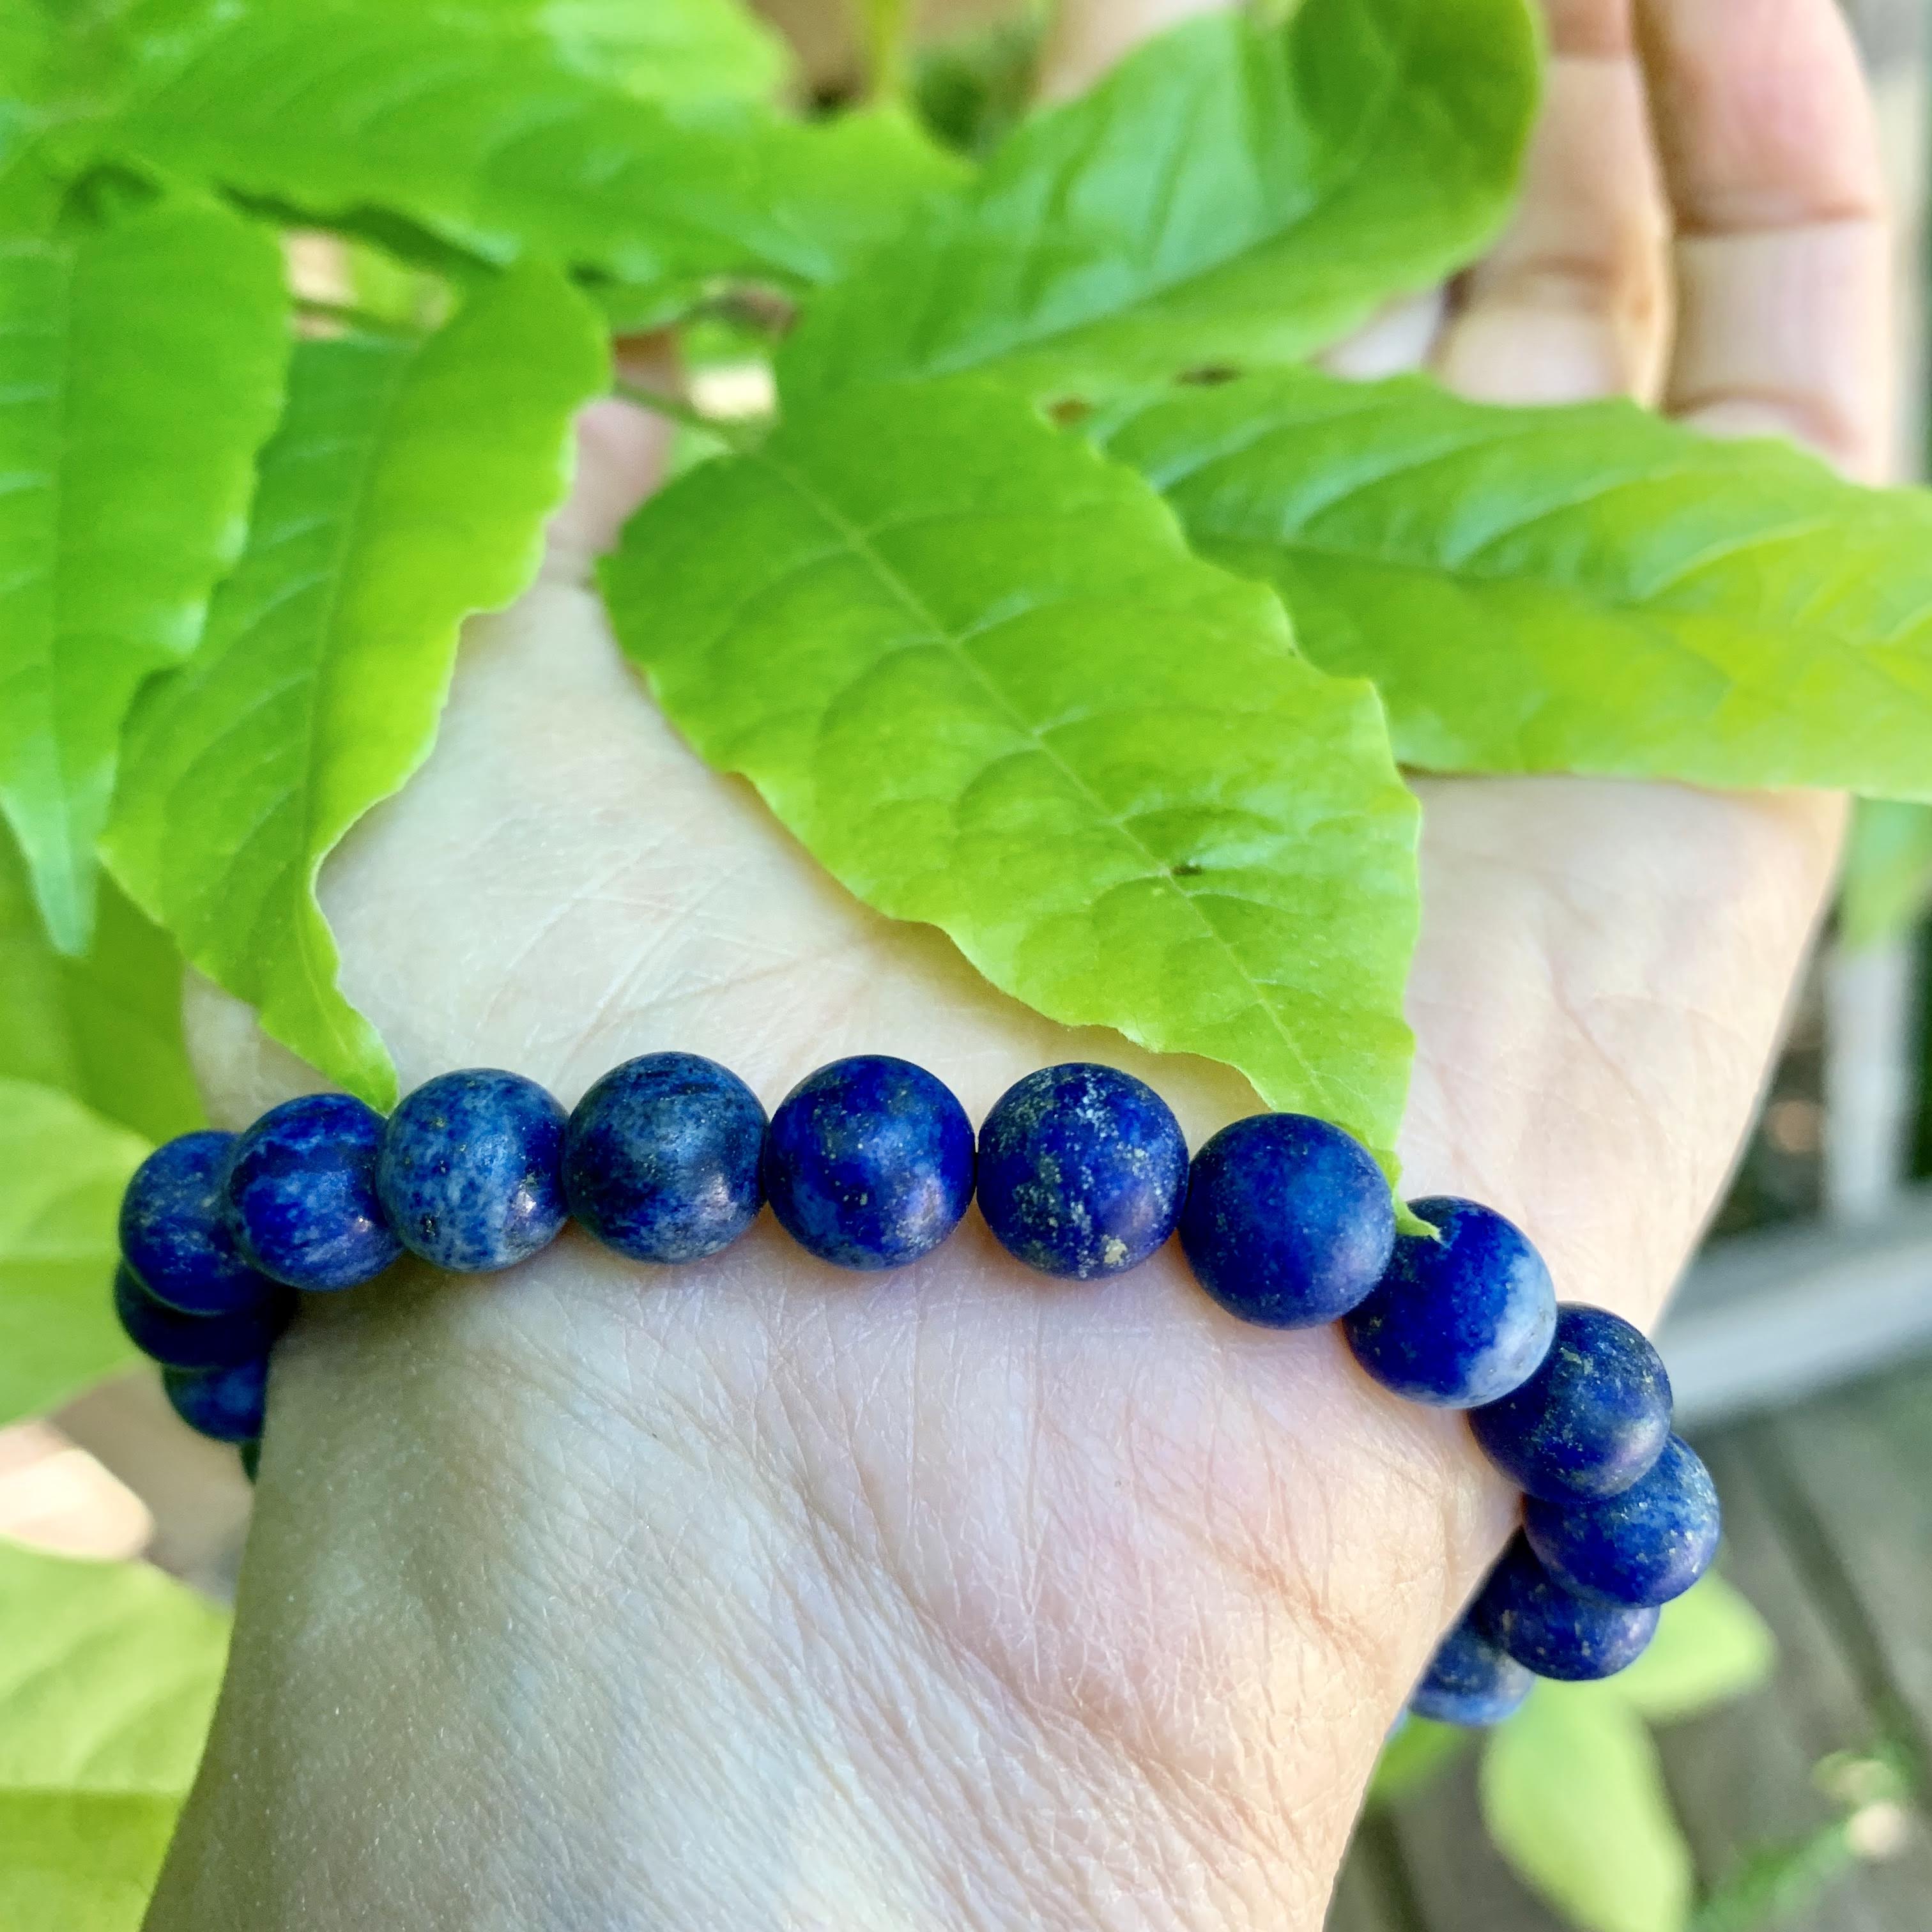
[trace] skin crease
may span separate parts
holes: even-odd
[[[1246,1330],[1189,1284],[1174,1250],[1107,1284],[1057,1283],[1020,1269],[972,1216],[936,1256],[883,1278],[837,1274],[760,1228],[716,1260],[662,1274],[622,1263],[576,1236],[509,1275],[454,1283],[410,1270],[310,1307],[278,1354],[258,1504],[217,1728],[148,1924],[154,1932],[410,1928],[1017,1928],[1315,1932],[1378,1742],[1438,1637],[1507,1537],[1515,1504],[1456,1418],[1406,1406],[1361,1376],[1334,1334]],[[1114,1060],[1169,1097],[1193,1144],[1256,1102],[1232,1074],[1051,1026],[981,983],[938,933],[874,917],[818,872],[742,785],[700,766],[616,657],[584,572],[654,472],[662,430],[622,406],[586,412],[580,478],[541,582],[512,611],[472,625],[434,756],[332,860],[322,882],[350,994],[383,1031],[406,1086],[453,1066],[501,1064],[546,1082],[567,1103],[620,1058],[674,1046],[730,1064],[771,1104],[812,1066],[856,1050],[902,1054],[945,1078],[976,1119],[1020,1073],[1071,1057]],[[1834,800],[1541,779],[1424,782],[1424,932],[1409,1000],[1421,1051],[1402,1147],[1410,1191],[1470,1193],[1519,1220],[1544,1250],[1563,1295],[1652,1318],[1734,1159],[1830,874],[1842,815]],[[1566,0],[1551,10],[1556,67],[1527,200],[1514,233],[1458,290],[1430,353],[1471,392],[1546,400],[1628,387],[1668,397],[1712,428],[1802,433],[1861,474],[1882,467],[1884,238],[1868,108],[1832,0]],[[189,998],[200,1070],[224,1125],[314,1081],[204,986]],[[1184,4],[1069,0],[1044,86],[1064,94]],[[1645,74],[1670,120],[1660,168],[1646,158]]]

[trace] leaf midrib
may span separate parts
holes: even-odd
[[[270,698],[307,684],[310,700],[304,706],[297,783],[271,800],[232,848],[237,855],[253,843],[263,825],[293,796],[299,814],[300,842],[297,856],[278,861],[256,914],[254,931],[260,940],[262,922],[274,917],[276,902],[292,884],[314,886],[327,853],[311,851],[316,841],[315,792],[322,718],[327,710],[334,654],[328,644],[335,636],[351,559],[359,546],[368,500],[381,466],[384,433],[422,350],[418,344],[398,360],[359,452],[328,556],[329,567],[320,577],[326,590],[313,634],[320,641],[307,668],[271,688]],[[253,615],[246,629],[236,633],[221,655],[224,666],[289,596],[286,585],[281,594]],[[322,986],[308,940],[305,921],[296,920],[295,951],[312,993],[333,994],[334,988]],[[243,712],[226,720],[219,740],[204,748],[202,758],[215,757],[266,700],[256,691]],[[199,916],[223,895],[233,861],[196,896]],[[172,793],[192,782],[193,764],[170,790]],[[316,519],[304,518],[304,528],[314,528]],[[312,451],[316,444],[304,442],[302,451]]]
[[[1030,333],[1018,329],[995,346],[974,347],[917,365],[921,374],[936,377],[959,374],[1018,353],[1032,352],[1108,324],[1144,306],[1156,304],[1181,289],[1221,274],[1249,259],[1263,256],[1328,212],[1359,179],[1365,160],[1385,130],[1390,106],[1408,73],[1420,13],[1412,9],[1372,112],[1365,112],[1356,142],[1345,151],[1331,177],[1283,224],[1258,238],[1249,240],[1166,278],[1156,278],[1139,288],[1130,302],[1102,308],[1076,321]],[[1243,105],[1245,118],[1249,104],[1244,93]]]
[[[1326,1095],[1330,1088],[1266,994],[1264,983],[1254,976],[1198,902],[1148,845],[1108,807],[1084,778],[1051,746],[964,649],[962,642],[876,548],[868,533],[797,472],[766,449],[752,458],[770,469],[843,538],[849,552],[871,565],[882,584],[955,658],[1013,726],[1090,806],[1098,818],[1148,862],[1150,875],[1178,897],[1225,959],[1303,1072],[1310,1092]]]
[[[1742,628],[1826,640],[1872,662],[1880,652],[1911,647],[1896,632],[1869,644],[1859,644],[1845,628],[1815,620],[1751,619],[1688,608],[1654,595],[1624,594],[1544,572],[1477,568],[1439,559],[1382,551],[1365,545],[1313,538],[1299,531],[1290,536],[1233,532],[1189,518],[1189,528],[1201,542],[1222,550],[1276,554],[1291,563],[1298,554],[1334,561],[1363,570],[1406,573],[1437,579],[1464,587],[1496,588],[1522,586],[1571,599],[1606,616],[1663,622],[1707,617]],[[1688,563],[1675,568],[1668,582],[1672,591],[1703,568],[1761,548],[1803,540],[1829,524],[1812,518],[1787,527],[1712,545]],[[1483,548],[1507,540],[1537,518],[1496,533]],[[1594,497],[1554,507],[1546,515],[1582,507]],[[1916,627],[1932,610],[1911,620]],[[1695,650],[1688,640],[1679,639],[1686,650]]]
[[[660,278],[715,272],[718,257],[739,253],[744,241],[740,230],[710,219],[680,196],[674,206],[654,200],[644,220],[632,223],[627,246],[644,245],[656,260],[652,273]],[[496,77],[508,45],[478,30],[463,29],[440,72],[416,77],[410,88],[378,103],[376,116],[388,118],[441,94],[459,95],[481,74],[485,83]],[[485,218],[465,192],[466,176],[452,173],[432,156],[434,189],[424,201],[397,212],[424,223],[452,246],[487,253],[482,244],[504,237],[503,224]],[[238,22],[231,22],[195,49],[182,65],[160,75],[128,118],[164,112],[169,94],[179,86],[206,87],[205,66],[212,56],[233,61]],[[336,104],[362,105],[362,94],[348,90],[344,62],[306,71],[273,100],[253,103],[242,125],[262,126],[304,88],[330,90]],[[497,183],[500,192],[519,196],[529,191],[504,176],[500,165],[504,148],[544,129],[542,117],[522,126],[491,124],[483,139],[476,175]],[[561,78],[626,111],[659,117],[668,134],[678,124],[664,104],[625,92],[569,68],[559,56]],[[627,159],[620,176],[574,182],[566,193],[607,208],[631,206],[630,198],[611,189],[612,181],[634,179],[641,164]],[[794,243],[801,238],[782,223],[770,224],[750,245],[760,254],[770,249],[772,266],[809,283],[815,275],[793,248],[782,261],[771,244],[781,236]],[[588,110],[604,103],[560,98],[547,109],[550,124],[578,125]],[[346,204],[296,196],[290,205],[346,217],[361,189],[337,184]],[[280,196],[290,187],[258,168],[252,189],[220,167],[221,177],[245,190]],[[555,45],[542,34],[526,33],[527,44],[554,54]],[[328,154],[328,145],[309,142],[310,151]],[[695,254],[703,258],[697,267],[684,257]],[[536,198],[554,202],[553,192]],[[626,279],[639,279],[628,266]]]
[[[1137,466],[1178,508],[1188,530],[1210,542],[1286,552],[1302,550],[1366,566],[1410,571],[1480,585],[1529,582],[1609,612],[1694,617],[1701,614],[1666,601],[1684,581],[1712,565],[1764,546],[1796,542],[1832,529],[1834,519],[1824,512],[1796,516],[1778,526],[1715,540],[1647,591],[1620,596],[1586,579],[1563,578],[1546,571],[1478,567],[1470,562],[1313,537],[1306,526],[1364,496],[1442,464],[1478,460],[1510,445],[1532,442],[1564,432],[1561,422],[1527,422],[1504,434],[1486,430],[1378,470],[1304,509],[1296,526],[1255,533],[1189,511],[1188,486],[1210,486],[1216,471],[1250,458],[1272,437],[1293,436],[1310,424],[1324,430],[1374,412],[1367,409],[1344,409],[1316,416],[1249,422],[1172,468]],[[1589,510],[1623,490],[1642,490],[1706,473],[1700,452],[1667,468],[1646,467],[1536,505],[1530,512],[1487,532],[1468,557],[1493,549],[1554,516]],[[1932,614],[1932,598],[1924,606],[1870,648],[1897,648],[1906,632]],[[1851,646],[1845,632],[1828,624],[1792,621],[1766,628],[1814,632]]]

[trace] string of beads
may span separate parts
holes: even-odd
[[[572,1218],[592,1237],[636,1262],[671,1266],[717,1253],[746,1233],[766,1203],[794,1241],[826,1263],[864,1271],[903,1267],[943,1243],[975,1198],[992,1234],[1019,1261],[1050,1276],[1096,1281],[1137,1267],[1175,1235],[1198,1282],[1234,1317],[1280,1329],[1340,1322],[1355,1358],[1372,1378],[1408,1400],[1467,1412],[1483,1450],[1525,1492],[1521,1530],[1434,1658],[1410,1700],[1414,1712],[1452,1724],[1493,1724],[1520,1705],[1535,1677],[1598,1678],[1635,1660],[1669,1602],[1708,1567],[1720,1534],[1718,1501],[1705,1466],[1672,1430],[1672,1394],[1662,1360],[1639,1330],[1607,1310],[1557,1302],[1547,1268],[1520,1229],[1474,1202],[1433,1196],[1411,1204],[1434,1234],[1400,1233],[1385,1178],[1358,1142],[1320,1120],[1275,1113],[1235,1121],[1190,1156],[1173,1112],[1145,1083],[1105,1064],[1058,1065],[1026,1076],[999,1100],[976,1135],[958,1099],[932,1073],[898,1058],[866,1055],[833,1062],[801,1081],[771,1116],[735,1074],[698,1055],[662,1052],[630,1060],[600,1078],[570,1114],[536,1083],[500,1070],[465,1070],[432,1078],[385,1118],[346,1094],[305,1096],[273,1108],[242,1133],[193,1132],[158,1148],[132,1176],[122,1204],[115,1306],[134,1345],[161,1365],[169,1399],[190,1427],[240,1448],[251,1475],[266,1418],[269,1354],[299,1298],[358,1286],[408,1253],[455,1274],[500,1270],[541,1252]]]

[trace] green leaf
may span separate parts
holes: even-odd
[[[1694,1866],[1670,1807],[1654,1748],[1637,1712],[1624,1700],[1600,1695],[1599,1686],[1538,1683],[1523,1708],[1494,1733],[1482,1762],[1479,1789],[1484,1822],[1497,1848],[1520,1877],[1584,1932],[1683,1932],[1690,1908]]]
[[[0,9],[0,227],[16,234],[38,232],[50,226],[58,208],[61,190],[58,175],[50,167],[45,147],[49,131],[62,116],[47,98],[55,91],[50,70],[52,58],[52,35],[46,17],[38,6],[18,4]]]
[[[1409,1714],[1384,1744],[1377,1761],[1364,1802],[1368,1807],[1394,1804],[1424,1788],[1470,1744],[1474,1734],[1469,1730]]]
[[[59,214],[68,188],[88,164],[100,131],[147,70],[174,60],[236,6],[236,0],[14,0],[0,9],[0,229],[19,235],[49,231]]]
[[[74,1932],[136,1932],[182,1798],[192,1780],[212,1712],[226,1642],[226,1618],[146,1564],[76,1562],[0,1542],[0,1924]]]
[[[47,941],[12,839],[0,828],[0,1078],[44,1084],[65,1093],[149,1140],[158,1142],[206,1124],[186,1058],[181,1022],[182,960],[175,946],[110,880],[104,881],[94,938],[88,953],[77,960],[59,956]]]
[[[1932,808],[1919,803],[1868,800],[1859,802],[1845,859],[1838,909],[1838,932],[1843,944],[1853,950],[1872,946],[1900,935],[1913,926],[1932,905]]]
[[[148,1144],[57,1091],[16,1079],[0,1078],[0,1424],[46,1412],[133,1359],[133,1352],[113,1315],[110,1298],[120,1194]],[[5,1636],[0,1634],[0,1677],[5,1671]],[[0,1768],[6,1750],[4,1721],[0,1721]],[[0,1582],[0,1622],[6,1616],[4,1582]]]
[[[182,1794],[193,1782],[225,1656],[229,1619],[196,1595],[147,1564],[81,1560],[52,1556],[0,1540],[0,1794],[26,1790]]]
[[[639,286],[652,290],[666,313],[719,278],[752,276],[796,287],[828,280],[901,226],[921,200],[956,179],[957,168],[900,116],[865,115],[807,124],[746,102],[655,103],[584,73],[544,32],[423,12],[386,0],[316,0],[298,9],[256,5],[147,91],[115,130],[116,147],[175,172],[210,181],[326,224],[392,217],[442,245],[497,264],[535,252],[625,288],[627,313],[643,307]]]
[[[272,426],[280,394],[289,338],[279,252],[272,234],[214,205],[183,202],[151,208],[107,227],[58,239],[0,243],[0,466],[9,484],[0,496],[0,806],[19,837],[49,930],[63,951],[82,951],[92,926],[95,872],[93,847],[109,812],[122,726],[137,688],[157,669],[186,656],[197,640],[210,590],[240,548],[257,448]]]
[[[1696,1715],[1762,1686],[1769,1678],[1776,1663],[1776,1642],[1760,1616],[1734,1587],[1713,1573],[1689,1592],[1664,1607],[1655,1638],[1636,1664],[1604,1684],[1598,1694],[1619,1696],[1653,1724],[1668,1723]]]
[[[606,346],[592,312],[554,272],[532,264],[482,290],[443,330],[425,339],[350,338],[303,343],[292,368],[287,416],[266,452],[247,551],[214,602],[202,650],[138,707],[107,853],[118,878],[200,970],[257,1008],[266,1029],[332,1078],[380,1106],[393,1102],[394,1074],[380,1038],[337,990],[338,952],[314,896],[322,860],[368,808],[400,787],[432,745],[464,616],[508,603],[532,581],[542,556],[544,524],[568,487],[572,412],[607,381]]]
[[[1463,402],[1418,377],[1364,386],[1298,370],[1210,388],[1179,389],[1122,412],[1101,430],[1104,446],[1162,488],[1204,554],[1276,585],[1295,614],[1305,650],[1327,670],[1373,679],[1388,705],[1398,756],[1414,766],[1460,772],[1564,772],[1683,780],[1717,787],[1822,787],[1932,800],[1932,494],[1850,485],[1811,458],[1779,442],[1720,443],[1620,403],[1519,410]]]
[[[462,0],[447,10],[488,20],[528,24],[550,42],[572,67],[594,79],[611,83],[641,98],[657,100],[764,100],[776,93],[790,64],[784,45],[777,34],[737,0]]]
[[[176,1795],[22,1791],[0,1793],[0,1924],[20,1928],[58,1928],[58,1932],[140,1932],[182,1802]]]
[[[994,984],[1058,1021],[1109,1025],[1151,1048],[1217,1058],[1246,1072],[1271,1106],[1321,1114],[1387,1154],[1400,1119],[1412,1048],[1400,1004],[1417,920],[1414,803],[1394,772],[1372,692],[1320,676],[1299,658],[1276,600],[1189,556],[1168,512],[1138,478],[1050,429],[1010,392],[973,382],[843,395],[800,409],[756,454],[705,464],[638,514],[604,574],[615,626],[673,720],[714,766],[748,774],[780,819],[857,896],[890,915],[938,925]]]
[[[338,239],[349,304],[357,317],[383,328],[417,331],[435,328],[447,320],[452,307],[452,290],[439,276],[394,256],[379,246],[350,236]]]
[[[1260,32],[1236,12],[1199,18],[1142,49],[1088,95],[1028,122],[995,154],[980,182],[814,304],[781,364],[789,393],[865,378],[939,374],[991,365],[1035,394],[1096,394],[1196,368],[1294,360],[1345,334],[1392,296],[1432,284],[1478,254],[1508,213],[1537,101],[1538,39],[1523,0],[1309,0],[1285,28]]]

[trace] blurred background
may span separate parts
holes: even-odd
[[[1394,1744],[1331,1912],[1331,1932],[1926,1932],[1932,1925],[1932,1833],[1924,1820],[1932,1751],[1932,808],[1873,807],[1858,824],[1838,914],[1795,1012],[1790,1039],[1730,1192],[1662,1334],[1684,1427],[1717,1474],[1727,1513],[1724,1576],[1757,1615],[1714,1604],[1685,1617],[1634,1705],[1550,1705],[1537,1718],[1546,1733],[1487,1745],[1412,1728]],[[232,1594],[250,1496],[232,1454],[190,1436],[170,1412],[149,1371],[99,1387],[50,1420],[0,1430],[0,1535],[67,1555],[145,1558],[218,1601]],[[1845,0],[1875,78],[1900,224],[1901,473],[1924,474],[1932,382],[1925,332],[1932,0]],[[970,28],[927,58],[919,83],[932,118],[984,133],[1018,110],[1029,29],[1009,26]],[[833,90],[856,50],[830,45],[812,63]]]
[[[1705,1688],[1656,1700],[1653,1754],[1616,1762],[1620,1732],[1560,1740],[1588,1765],[1550,1751],[1541,1805],[1526,1804],[1521,1776],[1489,1748],[1405,1738],[1392,1750],[1330,1914],[1330,1932],[1648,1931],[1658,1918],[1658,1824],[1674,1822],[1694,1875],[1694,1932],[1922,1932],[1932,1924],[1932,1840],[1924,1806],[1932,1763],[1932,1000],[1925,912],[1932,881],[1932,812],[1869,807],[1854,837],[1838,912],[1794,1015],[1790,1038],[1729,1196],[1659,1337],[1678,1395],[1680,1424],[1712,1465],[1724,1500],[1727,1538],[1720,1569],[1770,1628],[1776,1657],[1735,1672],[1715,1655],[1694,1670]],[[1900,476],[1924,477],[1931,380],[1926,335],[1932,10],[1925,0],[1845,0],[1876,86],[1900,234]],[[1517,1873],[1537,1860],[1520,1838],[1538,1832],[1564,1843],[1570,1898],[1539,1897]]]

